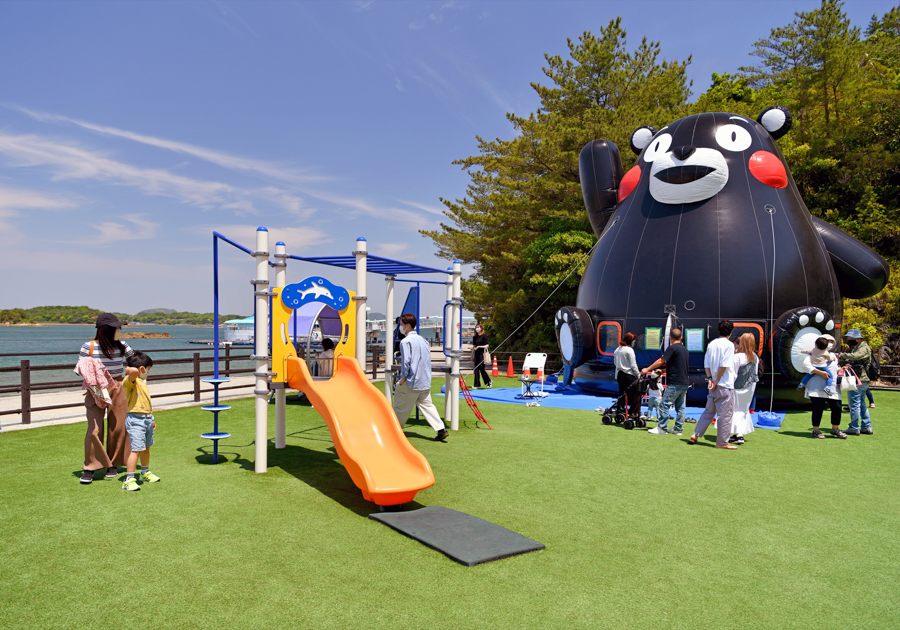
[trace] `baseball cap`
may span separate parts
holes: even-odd
[[[852,329],[845,333],[843,338],[862,339],[863,337],[861,333],[860,330],[856,329]]]
[[[125,323],[118,320],[116,316],[111,313],[102,313],[97,317],[96,322],[96,327],[98,328],[105,325],[110,326],[117,328],[127,325]]]

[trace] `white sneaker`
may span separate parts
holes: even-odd
[[[650,429],[646,432],[648,433],[658,435],[663,435],[667,434],[667,431],[659,428],[660,427],[656,427],[651,429]]]

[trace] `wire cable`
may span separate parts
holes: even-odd
[[[532,318],[550,299],[569,278],[593,252],[601,240],[599,238],[591,248],[569,271],[563,279],[534,311],[520,323],[520,325],[501,342],[492,352],[496,352]],[[475,370],[484,365],[484,359],[473,367],[471,371],[474,375]]]

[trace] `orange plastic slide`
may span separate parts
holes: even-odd
[[[333,377],[326,381],[314,381],[309,372],[306,363],[293,356],[287,356],[287,386],[305,393],[327,424],[339,457],[354,483],[361,489],[364,498],[381,506],[398,505],[412,501],[419,491],[434,485],[435,479],[428,461],[408,441],[383,393],[372,385],[354,357],[337,356]]]

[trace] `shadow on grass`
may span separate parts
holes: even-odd
[[[332,445],[325,451],[307,448],[293,444],[287,444],[284,449],[276,449],[273,441],[269,441],[268,458],[268,466],[279,468],[351,511],[363,517],[380,510],[379,506],[364,499],[360,490],[356,487],[345,468],[340,462]],[[254,462],[242,456],[239,452],[219,449],[219,464],[231,462],[250,472],[256,471]],[[211,447],[202,447],[198,449],[201,454],[196,457],[197,462],[203,464],[212,464],[212,453],[207,451]],[[319,441],[331,441],[302,434],[323,429],[323,425],[290,434],[290,437],[297,437]],[[425,506],[414,501],[398,507],[395,511],[415,510]],[[254,446],[252,443],[243,447]],[[235,448],[234,444],[226,446]]]
[[[779,429],[778,434],[793,437],[813,439],[818,439],[813,436],[810,430],[804,431],[780,431]],[[830,428],[823,428],[822,433],[828,438],[835,438],[830,433]]]

